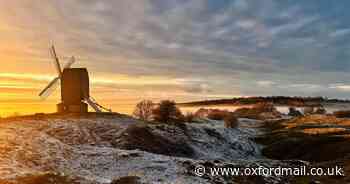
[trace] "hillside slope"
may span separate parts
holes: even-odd
[[[225,129],[222,122],[208,121],[197,124],[189,124],[181,126],[159,125],[147,125],[130,117],[124,116],[114,116],[112,117],[78,118],[57,117],[51,118],[29,118],[4,121],[0,122],[0,183],[47,183],[54,178],[61,183],[124,183],[123,179],[130,180],[139,179],[141,183],[232,183],[236,180],[245,180],[241,177],[235,178],[215,178],[207,176],[201,178],[194,175],[193,170],[196,164],[213,165],[221,166],[228,165],[242,167],[263,165],[267,166],[288,164],[261,158],[261,147],[251,140],[259,131],[249,126],[259,122],[245,119],[241,119],[241,124],[247,126],[236,129]],[[283,183],[280,177],[258,177],[254,183]],[[49,181],[46,177],[52,177]]]

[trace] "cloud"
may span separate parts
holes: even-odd
[[[236,24],[237,24],[237,26],[242,28],[245,29],[250,29],[254,27],[255,27],[256,23],[254,20],[238,20]]]
[[[292,92],[312,95],[318,90],[325,94],[342,95],[336,88],[323,88],[331,83],[348,80],[350,65],[346,63],[350,58],[348,32],[348,15],[340,14],[346,10],[341,8],[342,1],[329,7],[317,2],[296,2],[272,0],[263,1],[253,0],[217,1],[213,2],[196,0],[160,1],[142,0],[135,2],[126,0],[112,1],[83,0],[41,1],[18,0],[8,1],[2,0],[0,10],[0,30],[4,31],[6,43],[17,43],[18,47],[9,51],[21,57],[21,63],[26,63],[26,59],[31,59],[30,65],[41,66],[45,63],[51,62],[48,57],[47,47],[53,40],[61,57],[76,55],[78,59],[77,66],[87,66],[91,73],[98,75],[123,75],[131,77],[154,77],[158,76],[175,81],[180,78],[201,80],[201,82],[190,82],[183,84],[175,84],[174,90],[189,93],[204,92],[208,95],[225,95],[234,89],[233,93],[260,94],[253,86],[257,85],[272,88],[260,92],[264,94],[273,93],[278,94],[286,92],[284,87],[280,88],[281,84],[288,84],[297,90]],[[21,71],[39,72],[33,68],[28,70],[28,65],[22,64],[15,69],[22,67]],[[0,53],[11,53],[6,49],[8,44],[3,43],[0,47]],[[135,85],[124,85],[123,89],[135,89]],[[51,68],[44,71],[43,75],[51,75]],[[341,15],[336,21],[332,18],[335,13]],[[160,90],[161,87],[151,86],[147,90],[155,89]],[[313,84],[303,86],[299,84]],[[46,63],[45,67],[51,67]]]
[[[237,9],[242,11],[248,9],[249,6],[246,0],[238,0],[234,1],[234,7]]]
[[[315,15],[316,16],[303,17],[299,19],[295,20],[293,20],[285,24],[279,26],[273,27],[272,26],[271,31],[270,29],[271,34],[275,35],[285,33],[289,33],[300,30],[301,29],[305,26],[309,25],[315,21],[319,19],[319,16]]]
[[[279,86],[283,88],[287,88],[292,89],[290,88],[298,89],[303,91],[316,92],[320,90],[325,87],[318,84],[290,84],[288,85],[287,85],[283,86],[285,85]]]
[[[350,28],[348,29],[339,29],[335,31],[330,33],[329,36],[332,37],[341,37],[346,35],[350,33]]]
[[[272,87],[275,83],[276,85],[276,83],[272,81],[268,81],[264,80],[265,81],[257,81],[257,85],[261,86],[262,87]]]
[[[329,88],[332,89],[334,89],[342,91],[346,91],[346,92],[350,91],[350,85],[346,84],[331,84]]]

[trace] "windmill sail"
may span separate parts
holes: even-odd
[[[92,102],[94,101],[90,98],[86,98],[85,100],[87,104],[88,103],[96,112],[101,112],[101,111],[95,102]]]
[[[68,62],[68,64],[67,62],[64,66],[64,70],[66,68],[70,68],[75,62],[75,58],[73,55]]]
[[[56,54],[55,48],[53,45],[50,50],[50,53],[52,57],[54,60],[55,67],[58,74],[58,77],[54,78],[48,85],[39,95],[41,98],[41,99],[45,100],[47,98],[57,89],[60,84],[60,81],[62,74],[61,66],[60,65],[59,60]],[[64,68],[69,68],[75,63],[75,59],[73,55],[68,62],[64,65]]]
[[[90,99],[94,102],[97,107],[100,107],[98,108],[102,111],[103,110],[108,112],[112,112],[112,110],[105,107],[99,104],[94,98],[90,96]]]
[[[85,97],[84,101],[90,105],[88,106],[91,106],[96,112],[100,112],[104,111],[108,112],[112,112],[112,110],[104,107],[102,105],[98,104],[94,98],[90,96],[91,97]]]
[[[60,65],[59,60],[56,53],[55,48],[53,45],[50,50],[50,53],[52,57],[54,59],[54,63],[58,74],[60,77],[62,74],[61,66]]]
[[[45,99],[53,93],[58,87],[60,83],[60,77],[56,77],[53,81],[51,81],[48,85],[39,95],[41,98],[42,99],[44,100]]]

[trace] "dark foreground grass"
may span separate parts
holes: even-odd
[[[269,130],[265,135],[257,138],[257,142],[264,144],[263,155],[271,159],[286,160],[300,160],[309,161],[312,167],[334,168],[336,165],[344,168],[346,176],[331,176],[307,177],[295,177],[291,183],[301,184],[306,183],[308,184],[314,181],[320,181],[320,183],[337,183],[341,184],[350,183],[350,177],[348,176],[350,173],[350,144],[349,119],[341,119],[334,116],[320,115],[309,115],[311,116],[298,117],[290,120],[268,121],[265,123],[265,127]]]

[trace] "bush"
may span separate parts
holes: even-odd
[[[243,108],[239,108],[234,111],[234,113],[240,115],[241,116],[245,116],[243,115],[250,113],[248,112],[252,110],[251,109],[246,107],[241,107]]]
[[[304,115],[313,114],[314,112],[314,107],[306,107],[303,109]]]
[[[289,107],[289,111],[288,115],[291,116],[295,117],[302,116],[302,113],[294,107]]]
[[[319,107],[315,110],[314,114],[326,114],[327,113],[326,109],[322,107]]]
[[[155,120],[161,122],[168,123],[172,120],[175,121],[184,119],[184,117],[181,112],[176,106],[176,103],[173,101],[167,100],[163,100],[165,101],[161,101],[158,107],[153,110],[153,115]]]
[[[345,110],[341,111],[337,111],[332,114],[338,118],[350,118],[350,110]]]
[[[232,113],[227,115],[226,116],[224,119],[224,124],[226,128],[235,128],[237,127],[239,122],[238,121],[237,117],[233,114]]]
[[[250,109],[252,109],[258,112],[271,112],[276,111],[276,109],[272,103],[259,103],[255,105]]]
[[[207,117],[208,119],[217,120],[224,120],[224,118],[228,115],[228,111],[219,110],[217,109],[212,109],[214,110],[209,110]]]
[[[207,118],[210,110],[209,109],[201,108],[195,112],[195,116],[201,118]]]
[[[245,107],[237,109],[234,113],[237,116],[235,117],[254,119],[259,119],[263,120],[268,119],[280,118],[281,117],[281,113],[277,111],[277,110],[272,103],[259,103],[250,108],[245,108]]]
[[[186,122],[190,122],[188,123],[193,122],[194,122],[195,117],[196,117],[194,113],[191,112],[187,112],[185,116],[184,117],[184,121]]]
[[[152,101],[148,100],[143,100],[137,104],[133,113],[133,115],[141,120],[146,121],[150,121],[152,120],[152,116],[153,112],[154,104]]]

